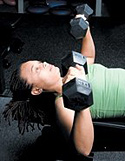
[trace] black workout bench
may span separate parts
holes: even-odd
[[[108,119],[103,119],[93,120],[95,135],[95,141],[93,149],[96,151],[116,151],[123,150],[124,152],[125,148],[125,118],[112,118]]]

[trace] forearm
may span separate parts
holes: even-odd
[[[94,63],[95,57],[95,46],[92,36],[90,32],[90,28],[88,28],[86,35],[83,39],[82,42],[81,53],[85,56],[87,57],[88,61],[89,65],[90,64]]]
[[[94,132],[93,125],[90,112],[88,107],[87,109],[81,110],[83,111],[75,112],[75,114],[74,121],[72,129],[72,138],[74,145],[76,149],[80,154],[89,155],[89,154],[91,151],[93,144],[94,136]]]
[[[66,138],[66,139],[71,141],[74,145],[77,152],[84,155],[88,155],[90,152],[92,148],[93,142],[94,137],[93,126],[90,113],[88,108],[79,112],[76,112],[72,110],[65,108],[63,104],[63,100],[64,99],[60,98],[56,100],[55,105],[56,103],[57,120],[58,124],[61,129],[62,132]]]

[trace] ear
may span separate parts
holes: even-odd
[[[33,95],[37,95],[41,94],[43,90],[42,89],[37,87],[33,87],[31,91],[32,96]]]

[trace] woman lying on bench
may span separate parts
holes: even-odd
[[[12,100],[6,106],[6,108],[3,114],[6,119],[12,118],[18,120],[20,132],[23,134],[25,130],[29,126],[33,127],[32,123],[37,121],[44,125],[44,124],[48,123],[58,127],[67,141],[71,141],[75,148],[78,153],[87,156],[90,154],[93,144],[94,137],[94,133],[92,119],[106,118],[125,117],[125,102],[124,104],[125,94],[124,86],[125,78],[125,69],[111,69],[107,68],[100,64],[94,64],[95,56],[95,48],[93,40],[89,28],[82,42],[81,53],[87,58],[88,68],[88,74],[86,77],[83,66],[76,65],[76,67],[70,67],[65,77],[62,78],[60,72],[59,68],[46,62],[36,61],[38,60],[24,62],[20,65],[18,69],[13,72],[10,83],[10,88],[13,94]],[[74,78],[75,77],[81,77],[86,80],[89,81],[92,87],[94,104],[92,106],[78,112],[65,108],[64,107],[62,95],[62,85]],[[53,96],[46,99],[48,97],[42,95],[45,91],[49,91],[48,95]],[[40,97],[41,104],[36,100]],[[51,100],[51,99],[53,99],[53,104]]]

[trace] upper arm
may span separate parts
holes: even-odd
[[[86,60],[87,58],[87,64],[94,64],[95,58],[91,58],[87,57]]]
[[[90,32],[90,29],[88,29],[88,30],[85,37],[84,37],[82,41],[81,52],[82,55],[86,56],[87,60],[88,65],[89,64],[93,64],[95,60],[95,46],[92,36]]]
[[[58,122],[57,120],[57,122],[60,127],[61,128],[63,133],[65,136],[66,137],[68,136],[69,137],[72,127],[74,118],[74,111],[64,107],[63,98],[58,98],[55,102],[56,114]]]

